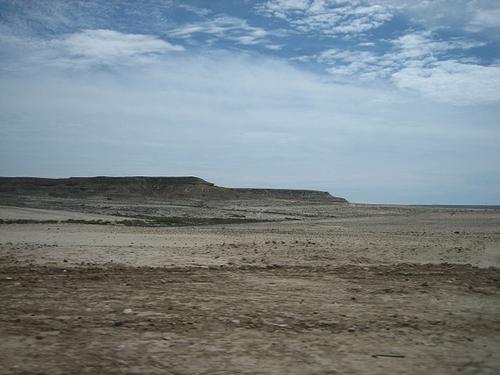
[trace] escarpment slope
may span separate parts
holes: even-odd
[[[47,196],[65,198],[84,198],[88,197],[125,198],[137,199],[142,198],[168,199],[234,200],[271,199],[326,203],[343,203],[347,202],[344,198],[336,197],[326,192],[311,190],[234,188],[221,187],[197,177],[188,176],[184,177],[113,177],[100,176],[96,177],[74,177],[57,179],[29,177],[0,177],[0,195],[16,195]]]

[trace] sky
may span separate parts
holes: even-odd
[[[500,204],[500,2],[496,0],[247,0],[181,0],[0,0],[0,175],[54,177],[108,175],[197,176],[222,186],[239,187],[299,188],[323,190],[355,202],[407,204]]]

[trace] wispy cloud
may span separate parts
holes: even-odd
[[[177,52],[184,51],[184,47],[170,43],[157,37],[149,35],[133,34],[127,34],[111,30],[86,30],[49,41],[47,45],[53,47],[53,62],[63,64],[129,64],[141,61],[142,62],[155,56],[169,52]]]
[[[484,34],[500,28],[500,2],[492,0],[450,0],[428,1],[400,0],[267,0],[256,5],[257,12],[263,15],[286,21],[297,31],[309,33],[316,33],[328,36],[355,36],[378,28],[396,17],[409,20],[412,24],[422,26],[429,30],[449,29],[480,33]],[[500,32],[489,36],[487,37],[500,40]]]
[[[312,56],[308,56],[302,57],[302,60],[309,61],[314,60],[320,63],[337,67],[342,66],[348,66],[353,73],[362,73],[365,71],[379,71],[379,78],[386,76],[389,71],[382,69],[385,67],[392,67],[392,69],[398,69],[402,66],[411,65],[422,65],[442,59],[444,54],[451,51],[456,52],[459,56],[466,50],[477,47],[483,46],[485,42],[465,39],[460,39],[438,40],[430,31],[422,31],[405,34],[392,40],[386,40],[384,43],[389,45],[388,51],[384,53],[380,53],[374,52],[370,49],[328,49]],[[370,47],[373,45],[369,44],[367,45],[360,45],[360,47]]]
[[[395,49],[395,55],[400,59],[413,59],[432,56],[438,56],[448,51],[459,50],[466,50],[472,48],[483,46],[486,43],[478,41],[462,39],[452,38],[445,40],[437,40],[430,30],[406,34],[392,41],[392,43]]]
[[[169,31],[169,36],[177,38],[191,38],[197,34],[203,34],[212,36],[219,39],[232,41],[244,45],[271,44],[267,38],[274,34],[262,28],[249,25],[247,21],[237,17],[225,16],[218,16],[214,18],[194,23],[185,24]]]
[[[470,21],[468,25],[467,30],[475,32],[481,31],[485,29],[500,29],[500,7],[496,9],[478,9],[474,12],[473,17]]]
[[[261,14],[270,17],[275,17],[286,21],[298,31],[308,33],[313,32],[328,36],[336,36],[340,34],[358,34],[379,27],[391,19],[393,15],[389,8],[386,6],[359,1],[349,1],[339,0],[335,1],[319,0],[310,1],[306,0],[270,0],[256,6],[256,10]]]
[[[459,105],[500,100],[500,73],[496,65],[488,66],[480,65],[472,59],[465,57],[464,52],[469,49],[484,46],[483,42],[465,39],[458,39],[438,40],[430,31],[405,34],[388,42],[390,47],[386,53],[379,53],[369,50],[362,50],[328,49],[314,55],[299,57],[298,61],[314,61],[327,66],[326,71],[336,78],[342,81],[362,80],[390,80],[400,88],[413,89],[436,100],[451,102]],[[479,90],[482,86],[486,90]]]
[[[203,17],[207,16],[213,12],[210,9],[204,8],[199,7],[187,4],[180,3],[176,3],[175,6],[182,9],[195,14],[201,17]]]
[[[424,67],[408,67],[400,70],[392,75],[392,79],[398,87],[416,90],[431,98],[456,104],[475,104],[485,102],[500,102],[500,65],[490,66],[483,66],[475,64],[465,64],[458,61],[449,60],[445,61],[439,61]]]
[[[500,28],[500,2],[493,0],[450,0],[428,1],[400,0],[370,0],[371,3],[383,4],[391,8],[396,13],[410,19],[414,25],[415,24],[430,30],[438,30],[443,29],[479,33],[492,39],[500,40],[500,33],[493,31]]]

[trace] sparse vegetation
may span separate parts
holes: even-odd
[[[206,225],[229,224],[256,223],[259,222],[268,222],[272,220],[240,218],[220,218],[214,217],[210,218],[190,217],[160,217],[140,216],[139,219],[135,219],[118,221],[117,224],[122,224],[128,226],[158,227],[165,226],[199,226]]]
[[[100,220],[102,219],[93,220],[73,219],[69,219],[62,222],[65,223],[84,224],[104,225],[109,225],[114,223],[110,221]]]
[[[260,222],[268,222],[273,220],[233,218],[205,218],[183,217],[158,217],[140,216],[140,217],[123,220],[111,221],[98,219],[94,220],[75,219],[59,220],[43,220],[21,219],[0,219],[0,224],[69,224],[103,225],[119,225],[143,227],[181,226],[197,226],[206,225],[229,224],[255,223]]]
[[[105,221],[100,219],[94,220],[71,219],[63,220],[43,220],[21,219],[0,219],[0,224],[62,224],[66,223],[79,224],[107,225],[114,224],[110,221]]]
[[[40,223],[47,224],[57,224],[61,221],[55,220],[42,220],[22,219],[0,219],[0,224],[42,224]]]

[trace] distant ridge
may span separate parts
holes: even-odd
[[[0,195],[22,195],[45,196],[68,198],[102,197],[107,198],[129,198],[138,199],[143,198],[166,199],[232,200],[272,199],[323,203],[344,203],[348,202],[343,198],[333,196],[326,192],[311,190],[277,189],[231,188],[219,187],[198,177],[191,176],[171,177],[146,177],[142,176],[126,177],[117,177],[98,176],[94,177],[47,178],[27,177],[0,177]]]

